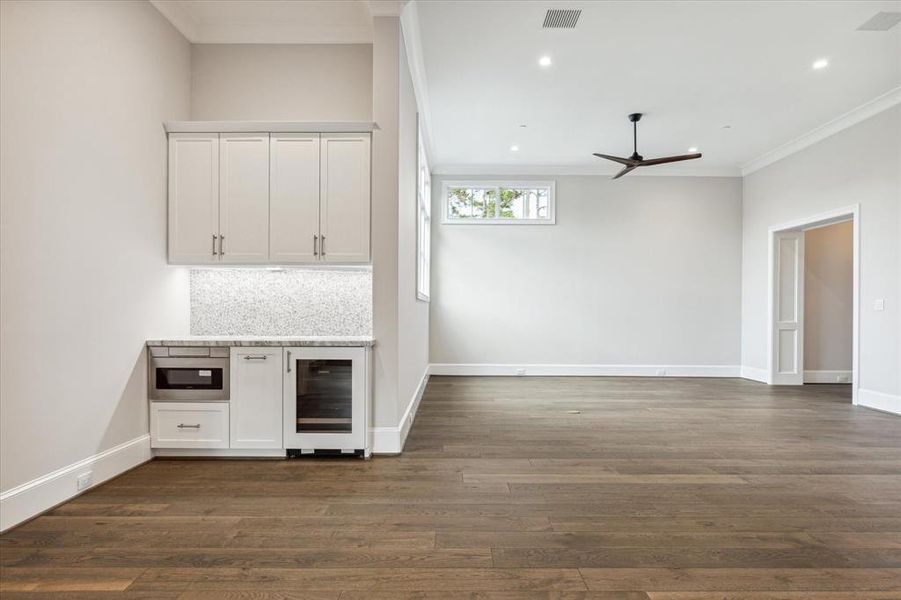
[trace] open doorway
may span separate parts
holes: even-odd
[[[769,231],[769,278],[768,383],[779,385],[799,385],[807,383],[851,383],[852,403],[857,403],[859,364],[858,346],[859,332],[858,312],[859,302],[859,230],[858,205],[771,227]],[[828,244],[843,242],[850,233],[850,247],[833,248]],[[846,267],[850,261],[850,290],[837,288],[849,282]],[[846,338],[850,338],[850,357],[844,356],[848,346]],[[850,296],[850,324],[847,304]],[[805,298],[805,292],[812,294],[813,298]],[[807,259],[809,240],[811,257]]]

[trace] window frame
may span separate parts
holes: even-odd
[[[447,180],[442,182],[442,217],[441,224],[446,225],[556,225],[555,180]],[[498,189],[498,197],[500,188],[538,188],[543,187],[548,188],[548,219],[538,219],[534,218],[526,219],[471,218],[455,219],[449,217],[449,205],[448,192],[449,188],[491,188]]]

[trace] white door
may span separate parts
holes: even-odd
[[[253,133],[220,134],[220,177],[219,252],[221,263],[245,263],[266,262],[268,258],[269,242],[269,135]]]
[[[327,262],[350,263],[369,262],[370,256],[370,134],[334,133],[321,135],[321,175],[320,258]]]
[[[303,347],[285,349],[284,408],[284,446],[289,449],[365,450],[366,446],[367,413],[366,374],[366,349],[358,347]]]
[[[219,202],[219,137],[217,133],[170,133],[168,140],[168,244],[169,262],[180,264],[200,264],[218,262]]]
[[[772,350],[773,348],[771,384],[799,385],[803,384],[803,345],[804,235],[803,231],[775,232],[773,250],[774,262],[772,307],[774,324]]]
[[[270,135],[270,213],[269,218],[270,242],[269,262],[286,263],[304,263],[318,261],[320,185],[320,134],[285,133]]]
[[[230,447],[243,449],[258,448],[281,448],[283,427],[282,412],[282,348],[250,347],[234,347],[231,352],[230,395]]]

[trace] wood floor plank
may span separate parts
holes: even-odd
[[[314,458],[288,461],[154,460],[0,536],[0,589],[4,598],[252,600],[796,600],[901,599],[901,418],[850,405],[849,386],[772,387],[737,379],[431,377],[402,455],[364,460]]]

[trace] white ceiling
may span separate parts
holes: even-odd
[[[192,43],[372,43],[372,21],[369,2],[360,0],[150,0]]]
[[[733,173],[742,165],[890,91],[901,86],[901,24],[888,32],[855,31],[878,11],[901,11],[899,1],[737,2],[557,2],[428,0],[417,2],[418,22],[428,91],[433,163],[438,168],[474,166],[483,170],[555,166],[611,172],[619,167],[591,157],[592,151],[627,156],[633,150],[628,112],[646,113],[639,127],[639,152],[646,157],[684,153],[694,145],[704,153],[703,159],[666,167],[673,172]],[[576,30],[544,30],[540,27],[547,8],[582,8],[582,14]],[[543,54],[552,57],[554,65],[544,70],[536,63]],[[813,71],[812,63],[824,56],[831,66]]]

